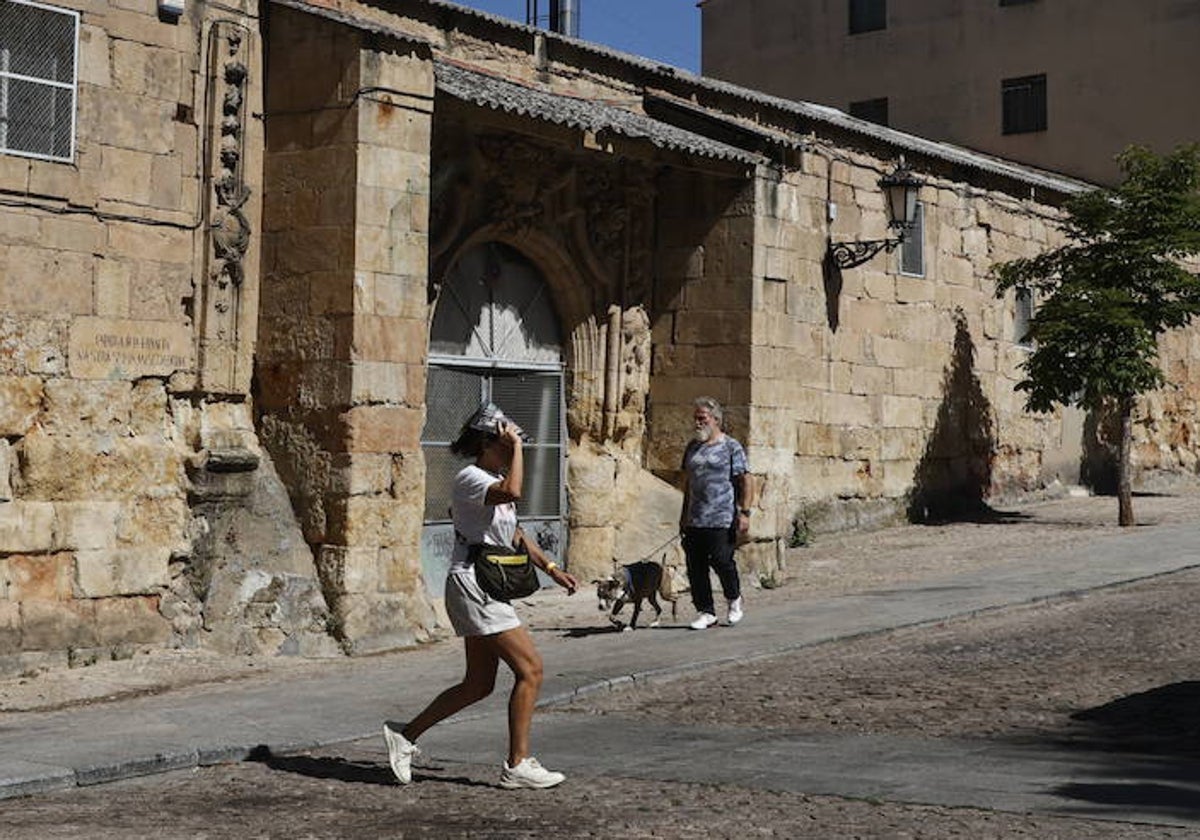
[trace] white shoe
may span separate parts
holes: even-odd
[[[566,778],[564,774],[546,769],[533,757],[526,757],[515,766],[511,767],[505,762],[500,781],[500,786],[507,789],[527,788],[532,789],[543,789],[553,787],[563,782]]]
[[[420,754],[419,748],[402,735],[399,731],[392,729],[389,724],[385,723],[383,729],[384,738],[387,745],[391,769],[399,782],[407,786],[411,781],[411,765],[413,757]]]
[[[708,628],[717,623],[717,619],[714,614],[701,612],[698,616],[689,626],[692,630],[703,630]]]
[[[728,625],[735,625],[743,619],[744,615],[742,597],[739,597],[729,602],[728,619]]]

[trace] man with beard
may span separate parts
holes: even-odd
[[[696,630],[706,629],[717,623],[709,569],[716,572],[728,605],[727,621],[731,627],[743,619],[743,602],[738,571],[734,558],[738,535],[748,530],[752,503],[752,484],[745,452],[741,444],[722,431],[723,412],[720,404],[710,396],[694,400],[694,434],[685,451],[683,459],[684,493],[680,521],[692,599],[699,616],[688,626]]]

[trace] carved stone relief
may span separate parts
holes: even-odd
[[[246,136],[250,30],[227,20],[215,23],[210,31],[209,68],[209,102],[207,111],[206,210],[204,227],[206,264],[201,278],[203,307],[199,314],[199,358],[201,386],[206,390],[219,393],[239,391],[237,367],[241,295],[246,273],[244,262],[250,243],[252,225],[246,214],[251,192],[244,175]]]

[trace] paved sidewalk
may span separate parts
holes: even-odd
[[[438,690],[461,676],[460,646],[452,642],[419,650],[331,664],[305,673],[273,673],[233,683],[195,686],[164,694],[54,711],[0,714],[0,798],[246,758],[259,745],[276,753],[377,737],[381,720],[414,714]],[[1027,558],[872,590],[756,606],[741,626],[694,633],[682,628],[691,611],[681,606],[679,626],[625,634],[597,632],[602,618],[534,629],[546,666],[544,706],[584,693],[729,661],[743,661],[821,642],[1117,584],[1200,565],[1200,534],[1193,525],[1161,525],[1157,527],[1088,535],[1065,550],[1034,552]],[[736,749],[738,782],[778,778],[788,789],[1010,808],[1055,808],[1045,796],[1057,785],[1087,782],[1067,766],[1070,757],[996,747],[987,757],[954,754],[953,742],[938,742],[944,756],[911,754],[912,744],[844,740],[834,752],[826,739],[767,738]],[[710,749],[731,750],[720,731],[650,728],[603,746],[577,716],[547,714],[537,721],[538,750],[549,762],[572,770],[619,759],[628,770],[630,751],[679,755],[675,747],[683,738],[701,754]],[[443,759],[496,761],[503,745],[491,742],[504,726],[482,718],[504,714],[505,684],[460,721],[433,729],[422,741],[427,754]],[[1034,767],[1039,784],[1032,789],[1021,768]],[[494,735],[482,742],[477,736],[484,726]],[[657,772],[681,772],[659,762]],[[822,760],[808,763],[803,756],[820,754]],[[880,755],[898,757],[894,763],[879,760]],[[578,597],[593,599],[589,588]]]

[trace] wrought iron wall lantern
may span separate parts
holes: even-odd
[[[901,157],[895,169],[881,178],[878,183],[883,190],[887,201],[890,218],[888,226],[898,234],[893,238],[861,241],[829,243],[829,253],[834,263],[840,268],[852,268],[864,263],[883,250],[890,252],[903,242],[916,218],[919,190],[924,183],[913,174]]]

